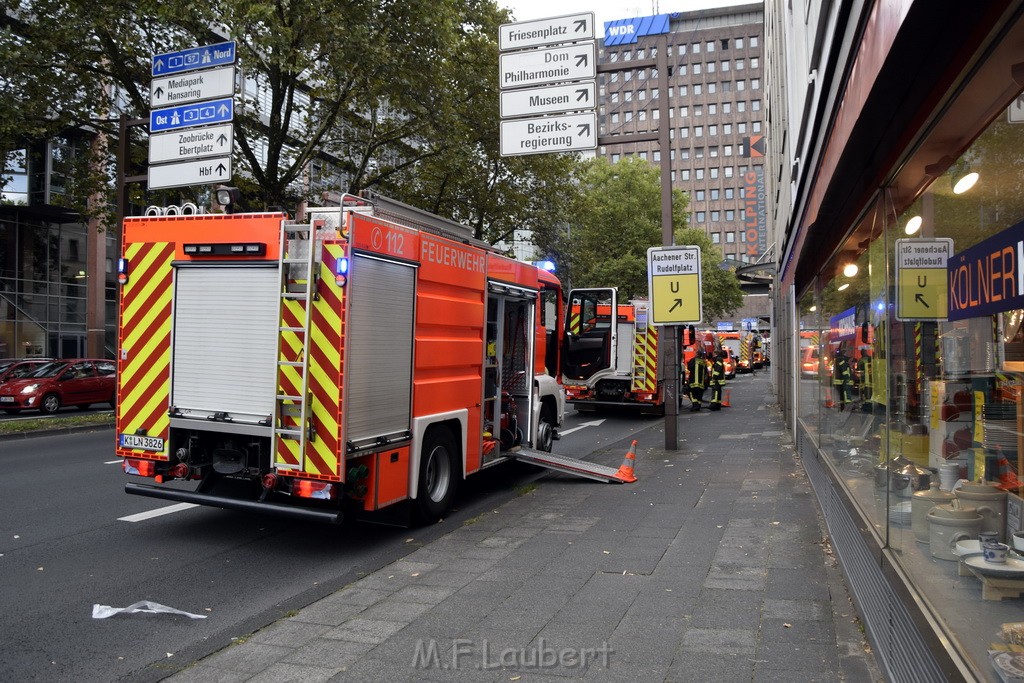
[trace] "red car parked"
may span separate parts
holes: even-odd
[[[0,408],[9,413],[38,409],[45,413],[55,413],[61,406],[74,405],[84,409],[94,403],[108,403],[114,407],[116,388],[116,366],[113,361],[100,359],[68,359],[48,362],[24,377],[8,381],[0,386]]]
[[[18,359],[0,359],[0,386],[7,381],[19,378],[27,375],[53,359],[29,359],[22,358]]]

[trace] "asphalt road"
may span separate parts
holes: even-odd
[[[4,643],[0,680],[76,681],[158,680],[174,668],[208,654],[443,535],[466,520],[515,495],[518,487],[539,475],[535,469],[516,465],[497,467],[469,480],[462,488],[455,513],[438,525],[416,530],[378,523],[353,522],[337,527],[275,519],[210,508],[168,505],[163,501],[126,495],[122,489],[127,479],[113,455],[113,429],[0,442],[0,572],[5,584],[0,596],[0,635]],[[659,423],[660,419],[624,413],[570,414],[554,452],[584,458],[603,446]],[[179,615],[133,614],[100,620],[92,618],[93,604],[122,607],[145,600],[207,617],[198,621]]]

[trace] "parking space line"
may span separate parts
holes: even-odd
[[[118,521],[135,522],[143,521],[149,519],[186,510],[191,508],[198,507],[198,504],[180,503],[124,517],[118,518]]]

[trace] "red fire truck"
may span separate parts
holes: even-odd
[[[118,277],[121,286],[116,450],[126,473],[149,480],[125,485],[129,494],[338,523],[347,504],[371,512],[408,499],[421,521],[437,520],[450,508],[458,481],[512,456],[564,471],[594,470],[571,459],[546,457],[564,414],[564,395],[557,378],[564,303],[558,278],[542,269],[501,256],[454,223],[438,227],[439,218],[377,196],[370,200],[348,197],[341,206],[310,210],[308,223],[297,223],[278,213],[189,215],[126,218]],[[615,481],[607,471],[591,478]],[[182,487],[180,481],[197,482],[194,490]]]

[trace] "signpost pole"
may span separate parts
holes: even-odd
[[[669,134],[669,100],[668,93],[669,85],[667,55],[667,36],[663,34],[657,38],[657,59],[659,96],[659,145],[661,152],[661,186],[662,246],[673,246],[674,240],[672,205],[671,146]],[[677,431],[679,376],[678,368],[681,355],[678,330],[678,326],[670,326],[665,329],[668,333],[668,344],[660,345],[661,352],[668,356],[662,359],[667,375],[664,379],[666,407],[665,414],[665,449],[674,451],[678,449]]]

